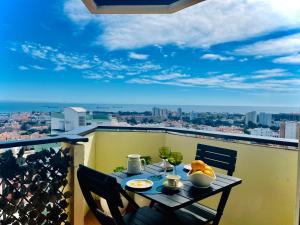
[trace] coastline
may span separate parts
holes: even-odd
[[[153,107],[165,108],[169,110],[177,110],[177,108],[181,108],[185,112],[204,112],[227,113],[239,113],[243,114],[252,111],[272,113],[276,114],[281,113],[300,113],[300,107],[289,107],[267,106],[223,106],[201,105],[165,105],[143,104],[97,104],[89,103],[91,104],[77,103],[67,103],[27,102],[8,102],[0,101],[0,113],[25,112],[39,111],[40,112],[57,112],[61,111],[65,107],[76,106],[83,107],[90,111],[104,111],[108,112],[129,111],[134,111],[138,112],[151,111]]]

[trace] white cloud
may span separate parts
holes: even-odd
[[[18,69],[23,71],[28,70],[30,69],[26,66],[19,66]]]
[[[83,64],[75,65],[72,66],[73,68],[82,70],[83,69],[88,69],[92,67],[92,66],[86,63]]]
[[[90,60],[88,56],[76,53],[68,52],[63,52],[58,49],[48,46],[37,43],[25,42],[19,46],[20,50],[25,54],[26,54],[34,59],[45,61],[49,61],[55,64],[55,66],[54,70],[56,71],[60,71],[65,70],[67,66],[68,67],[74,69],[82,70],[83,69],[88,69],[92,67],[91,63],[90,65]],[[42,69],[40,68],[34,68],[37,69]]]
[[[292,35],[291,35],[278,38],[272,39],[265,41],[260,41],[253,44],[247,45],[239,48],[234,51],[237,54],[244,55],[265,56],[271,56],[284,55],[296,53],[300,50],[300,33]]]
[[[149,55],[143,54],[139,54],[134,52],[130,52],[128,55],[129,58],[140,60],[144,60],[148,59]]]
[[[300,64],[300,54],[297,54],[293,55],[287,56],[276,58],[272,61],[275,63],[286,64]]]
[[[150,84],[159,83],[158,81],[150,80],[152,79],[140,78],[135,78],[128,80],[127,83],[138,84]]]
[[[122,75],[118,75],[114,77],[117,79],[124,79],[126,77]]]
[[[26,42],[25,43],[21,45],[21,50],[22,48],[23,52],[29,55],[30,55],[35,58],[46,59],[48,54],[51,52],[57,52],[57,49],[52,48],[52,47],[39,44]]]
[[[17,68],[20,70],[24,70],[22,71],[31,69],[40,70],[44,70],[45,68],[38,65],[32,65],[26,66],[22,65]]]
[[[95,39],[95,44],[102,45],[111,50],[120,49],[132,49],[144,47],[150,45],[159,45],[174,44],[180,46],[202,48],[206,48],[212,45],[233,41],[242,40],[271,32],[275,30],[282,29],[299,27],[300,23],[299,11],[300,9],[300,1],[294,0],[250,0],[246,1],[227,0],[223,1],[217,0],[212,0],[206,1],[171,15],[94,15],[89,13],[81,1],[75,0],[68,0],[64,6],[65,13],[71,20],[82,28],[88,23],[92,23],[99,28],[98,35]]]
[[[32,68],[38,70],[44,70],[46,68],[36,65],[31,65]]]
[[[234,57],[230,56],[223,56],[216,54],[205,54],[201,56],[201,59],[213,60],[226,61],[231,61],[235,59]]]
[[[104,77],[98,74],[91,74],[89,75],[83,75],[82,77],[86,79],[99,80],[103,78]]]
[[[256,79],[264,79],[268,78],[281,77],[290,76],[291,74],[284,69],[276,68],[272,69],[267,69],[254,71],[253,74],[256,74],[251,77],[251,78]]]
[[[21,44],[14,43],[16,50],[23,53],[28,56],[32,59],[33,63],[38,63],[43,62],[43,64],[48,63],[48,67],[52,69],[57,72],[68,70],[70,69],[80,71],[85,75],[81,76],[86,79],[99,79],[103,78],[110,79],[124,79],[125,77],[123,74],[131,76],[136,75],[157,71],[162,69],[160,65],[154,64],[150,61],[138,62],[130,62],[126,59],[118,58],[113,58],[103,59],[96,55],[92,55],[82,54],[78,52],[69,52],[58,49],[48,46],[42,45],[38,43],[33,43],[25,42]],[[37,64],[33,64],[28,66],[20,66],[19,69],[22,70],[27,70],[31,69],[42,70],[47,68],[39,66]]]
[[[58,65],[54,68],[54,71],[58,71],[57,72],[66,70],[66,68],[64,66]]]
[[[237,90],[247,90],[255,92],[258,91],[279,92],[282,93],[300,93],[300,79],[290,78],[287,76],[283,79],[278,79],[266,80],[262,78],[252,79],[252,77],[244,77],[238,76],[234,74],[220,74],[222,75],[208,76],[201,76],[193,77],[189,76],[187,77],[177,78],[165,80],[157,80],[149,76],[145,78],[137,78],[131,79],[127,81],[128,83],[148,85],[154,84],[163,85],[169,85],[183,87],[195,87],[202,88],[200,87],[213,88],[219,88]],[[281,69],[272,69],[268,70],[262,70],[253,72],[253,74],[266,75],[273,74],[276,78],[275,74],[279,74],[281,72],[287,72]]]
[[[248,58],[242,58],[238,60],[240,61],[238,62],[244,62],[248,61]]]
[[[164,74],[160,75],[148,76],[146,77],[151,77],[152,79],[161,81],[166,80],[170,80],[178,78],[189,77],[189,75],[177,73],[173,73],[169,74]]]

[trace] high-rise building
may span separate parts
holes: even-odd
[[[260,112],[258,116],[258,122],[259,124],[267,126],[271,126],[272,124],[272,114],[263,112]]]
[[[161,109],[160,111],[160,115],[161,119],[167,119],[168,117],[169,112],[168,111],[167,109]]]
[[[194,119],[198,118],[198,113],[197,113],[193,111],[190,113],[190,120],[194,120]]]
[[[246,113],[245,123],[248,124],[250,122],[251,122],[255,124],[257,123],[257,112],[255,111],[250,112]]]
[[[299,122],[291,121],[284,121],[286,122],[281,122],[280,127],[280,137],[282,138],[295,139],[299,138],[299,130],[300,124]]]
[[[153,107],[152,112],[153,117],[160,117],[160,109],[157,107]]]
[[[182,116],[182,110],[183,109],[179,108],[177,110],[177,116],[181,118]]]

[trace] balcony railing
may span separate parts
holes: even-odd
[[[299,141],[295,139],[276,138],[272,137],[255,136],[251,135],[243,134],[236,134],[226,133],[214,131],[208,131],[192,129],[177,128],[163,127],[147,127],[125,126],[89,126],[87,127],[83,127],[76,129],[65,134],[82,135],[86,135],[93,132],[98,131],[115,131],[146,132],[155,132],[172,133],[181,135],[185,135],[199,136],[206,138],[213,138],[233,142],[247,142],[252,144],[271,145],[275,145],[293,148],[297,148]]]
[[[0,142],[0,149],[2,149],[2,154],[0,154],[0,224],[12,224],[16,225],[27,224],[58,224],[58,221],[63,224],[67,224],[74,221],[70,209],[74,209],[74,197],[72,193],[74,192],[74,172],[76,164],[74,164],[73,158],[76,151],[76,143],[88,141],[88,139],[84,137],[73,135],[66,135],[68,136],[50,137],[40,139]],[[49,143],[60,143],[63,148],[49,147]],[[37,146],[43,147],[37,152],[33,150],[27,151],[28,145],[32,149]],[[23,147],[16,149],[14,147]],[[11,148],[14,148],[12,152]]]
[[[126,166],[126,156],[131,153],[137,153],[150,156],[154,162],[160,160],[157,152],[159,147],[168,146],[175,150],[183,153],[185,163],[189,163],[194,158],[197,144],[200,143],[233,149],[238,151],[236,171],[234,175],[243,179],[243,184],[233,190],[221,221],[222,225],[237,224],[250,225],[254,224],[263,225],[267,224],[282,225],[296,224],[296,206],[297,175],[298,161],[298,140],[292,140],[273,138],[255,137],[248,135],[225,134],[225,133],[172,128],[124,127],[98,126],[91,126],[71,131],[60,136],[44,138],[36,140],[1,142],[0,148],[10,148],[18,146],[25,146],[60,142],[62,147],[71,148],[74,161],[69,178],[72,184],[73,199],[70,208],[70,215],[72,223],[82,225],[84,214],[88,209],[84,203],[80,189],[78,185],[75,172],[78,164],[82,163],[98,170],[109,173],[118,166]],[[216,198],[205,200],[205,203],[212,206],[215,204]],[[147,204],[146,200],[137,197],[138,204]]]

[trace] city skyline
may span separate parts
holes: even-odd
[[[7,9],[0,14],[0,58],[0,100],[36,102],[72,102],[95,103],[144,104],[173,105],[216,105],[285,106],[298,107],[300,92],[299,66],[300,62],[300,20],[299,16],[300,4],[294,1],[284,4],[279,1],[229,1],[225,3],[214,1],[207,1],[172,15],[90,15],[80,1],[57,1],[46,2],[38,7],[34,1],[17,1],[13,3],[8,0],[1,4]],[[215,20],[210,20],[212,14]]]

